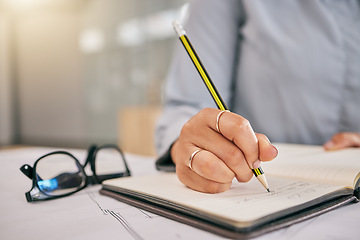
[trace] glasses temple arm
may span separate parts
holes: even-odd
[[[26,164],[24,164],[20,169],[22,173],[28,177],[28,178],[32,180],[33,178],[33,169],[30,165]]]

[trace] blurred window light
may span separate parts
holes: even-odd
[[[178,18],[179,22],[183,24],[186,20],[187,22],[188,15],[189,3],[186,3],[182,5],[178,10]]]
[[[158,40],[167,38],[173,36],[174,32],[171,25],[172,21],[176,19],[177,11],[172,10],[169,10],[148,16],[145,20],[146,32],[150,40]]]
[[[91,28],[93,29],[87,29],[81,32],[80,35],[79,44],[80,50],[84,53],[90,54],[92,53],[96,53],[102,50],[104,46],[104,35],[100,30],[96,28]]]
[[[156,40],[160,40],[168,38],[175,36],[172,27],[172,21],[177,20],[183,22],[186,20],[188,4],[184,4],[179,8],[166,10],[151,14],[147,16],[143,17],[139,17],[128,20],[119,25],[117,31],[117,41],[121,46],[128,47],[132,47],[142,45],[146,41]]]
[[[144,28],[144,24],[142,19],[137,18],[133,18],[125,22],[118,27],[116,36],[117,38],[117,42],[121,45],[126,47],[137,46],[142,45],[145,41],[145,34],[143,28]]]
[[[53,0],[3,0],[3,2],[5,6],[15,10],[23,10],[40,7],[50,3],[55,1]]]

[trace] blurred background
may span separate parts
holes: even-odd
[[[175,44],[179,44],[171,25],[172,20],[185,18],[187,5],[186,0],[0,0],[0,146],[17,145],[31,145],[85,148],[92,143],[118,143],[126,151],[148,155],[155,155],[152,141],[153,127],[162,105],[162,89]]]

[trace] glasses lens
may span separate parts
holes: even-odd
[[[36,174],[38,185],[40,190],[46,194],[52,196],[58,196],[74,192],[84,186],[86,181],[86,177],[80,167],[78,163],[72,156],[65,154],[59,153],[55,153],[47,156],[43,158],[37,163],[36,170]]]
[[[96,173],[100,179],[101,181],[112,178],[121,177],[127,172],[124,160],[120,152],[115,148],[103,148],[99,150],[98,151],[96,155],[95,164]]]

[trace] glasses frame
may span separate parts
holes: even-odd
[[[26,176],[32,180],[32,187],[29,191],[25,193],[26,199],[29,202],[49,200],[65,197],[80,191],[90,185],[100,184],[104,181],[110,179],[131,176],[131,173],[128,166],[124,155],[121,149],[117,145],[111,144],[106,144],[98,147],[97,145],[92,145],[88,148],[87,155],[85,162],[83,165],[80,162],[75,156],[70,153],[66,151],[54,151],[44,155],[37,159],[32,168],[29,164],[24,164],[20,169]],[[51,155],[55,155],[56,154],[63,154],[73,158],[80,172],[85,177],[85,181],[84,185],[77,189],[71,192],[58,195],[50,195],[40,189],[36,172],[39,161]],[[96,172],[96,163],[95,165],[96,157],[98,152],[104,149],[112,149],[117,150],[120,154],[124,163],[125,171],[123,172],[111,174],[99,175]],[[89,177],[86,173],[85,168],[89,163],[93,175]]]

